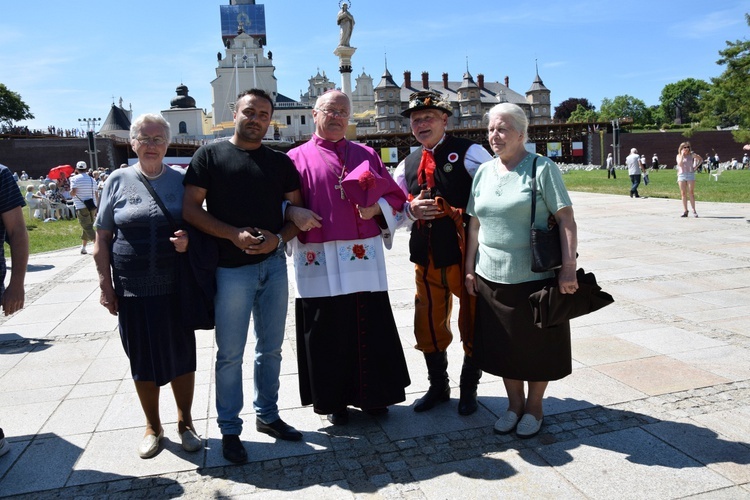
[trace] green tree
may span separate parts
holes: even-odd
[[[613,99],[604,98],[600,107],[600,118],[603,122],[615,119],[628,117],[632,118],[634,126],[642,126],[648,123],[649,116],[648,109],[643,101],[629,95],[617,96]]]
[[[571,113],[566,123],[585,123],[596,122],[600,120],[598,112],[593,109],[585,107],[583,104],[578,104],[576,109]]]
[[[701,107],[701,98],[708,91],[710,87],[708,83],[702,80],[691,78],[687,78],[674,83],[665,85],[661,93],[660,100],[660,109],[665,121],[673,122],[679,117],[681,123],[690,123],[694,121],[698,121]]]
[[[719,53],[721,57],[716,63],[727,68],[720,76],[712,79],[712,85],[702,100],[703,105],[700,115],[705,126],[727,126],[738,125],[741,129],[732,133],[738,142],[750,142],[750,84],[750,40],[744,39],[726,43],[727,47]],[[745,14],[746,23],[750,26],[750,14]]]
[[[667,123],[667,119],[664,114],[662,110],[660,105],[653,105],[648,108],[650,112],[651,118],[650,122],[658,127],[660,127]]]
[[[33,119],[34,115],[30,113],[28,105],[24,103],[19,94],[8,89],[4,84],[0,83],[0,122],[12,126],[13,122],[28,119]]]
[[[587,98],[568,98],[560,103],[559,105],[554,108],[554,112],[553,119],[561,123],[569,121],[571,114],[577,110],[578,106],[582,106],[587,110],[594,110],[595,106],[590,103]]]

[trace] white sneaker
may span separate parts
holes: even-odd
[[[516,434],[518,437],[523,439],[532,437],[539,433],[544,418],[538,420],[532,415],[527,413],[522,416],[516,428]]]
[[[519,416],[515,412],[508,410],[505,414],[498,419],[494,426],[494,432],[498,434],[507,434],[513,431],[519,421]]]
[[[86,254],[88,253],[86,247],[84,246],[82,246],[80,250],[81,255],[82,254]]]

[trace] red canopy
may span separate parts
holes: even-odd
[[[48,178],[59,181],[61,173],[68,177],[74,172],[74,168],[70,165],[58,165],[60,166],[54,167],[50,170],[48,174]]]

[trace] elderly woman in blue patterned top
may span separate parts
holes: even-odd
[[[184,171],[167,166],[163,162],[170,140],[170,126],[160,115],[146,114],[133,121],[130,132],[131,145],[139,160],[132,168],[115,170],[105,183],[96,223],[97,235],[94,247],[94,257],[99,277],[101,292],[100,303],[118,317],[121,340],[130,361],[131,370],[140,402],[146,418],[145,434],[138,448],[141,458],[150,458],[158,452],[160,441],[164,434],[159,413],[159,387],[170,382],[177,406],[178,430],[185,451],[196,451],[202,448],[202,441],[194,430],[191,413],[196,365],[195,331],[183,325],[175,277],[177,252],[187,252],[188,236],[183,230],[174,232],[168,221],[139,177],[141,173],[151,185],[175,220],[181,220]]]
[[[531,213],[531,171],[533,160],[537,160],[537,205],[535,227],[546,228],[548,216],[552,214],[559,225],[563,262],[558,278],[558,285],[563,294],[577,291],[576,266],[577,231],[570,199],[563,183],[559,169],[552,160],[529,153],[525,148],[528,120],[523,109],[512,103],[500,103],[489,111],[489,142],[497,158],[481,165],[474,178],[467,212],[472,216],[467,237],[465,283],[469,292],[477,296],[474,347],[474,363],[483,370],[503,378],[508,398],[508,408],[495,425],[495,432],[503,434],[516,430],[517,437],[527,438],[539,433],[543,418],[543,396],[549,381],[566,377],[572,370],[569,323],[541,330],[535,326],[528,297],[555,278],[554,272],[536,273],[531,271],[531,254],[529,230]]]

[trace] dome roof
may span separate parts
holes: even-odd
[[[195,108],[196,104],[195,99],[188,95],[188,87],[181,83],[176,89],[177,96],[170,101],[170,109],[178,109]]]

